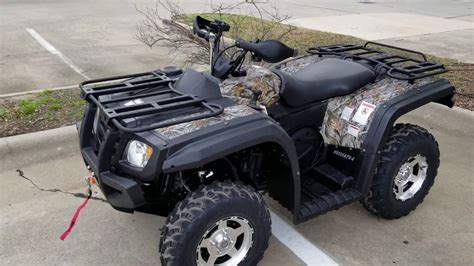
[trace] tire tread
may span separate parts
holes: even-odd
[[[415,210],[417,206],[423,202],[424,198],[429,192],[429,190],[434,183],[434,178],[428,183],[428,187],[426,189],[426,194],[422,197],[420,202],[412,208],[405,212],[399,212],[395,213],[388,209],[387,199],[381,196],[383,191],[387,185],[387,176],[390,175],[389,170],[389,163],[397,154],[405,146],[416,140],[425,139],[433,145],[435,146],[438,153],[436,157],[434,176],[437,176],[437,169],[440,163],[439,156],[439,146],[433,135],[429,133],[426,129],[416,125],[410,124],[396,124],[393,129],[392,132],[382,150],[376,172],[374,176],[373,183],[366,198],[362,202],[363,206],[370,212],[375,215],[387,219],[397,219],[407,215],[411,212]]]
[[[169,215],[161,232],[161,237],[159,247],[159,251],[161,255],[161,261],[162,265],[174,265],[173,263],[180,254],[177,247],[183,243],[183,236],[194,221],[196,221],[207,208],[219,202],[238,197],[253,200],[258,206],[258,210],[266,213],[259,213],[260,217],[265,220],[264,223],[270,225],[266,228],[262,228],[265,234],[271,235],[271,221],[268,209],[261,195],[252,187],[244,185],[240,182],[232,182],[228,181],[220,182],[217,181],[205,186],[201,186],[179,203]],[[262,259],[265,251],[268,248],[269,242],[268,239],[255,260],[256,262]]]

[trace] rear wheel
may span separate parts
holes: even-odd
[[[271,232],[271,222],[269,213],[261,195],[252,188],[239,183],[223,182],[215,182],[209,185],[200,187],[180,203],[169,216],[163,229],[160,244],[161,261],[163,265],[254,265],[263,258],[264,252],[268,246],[269,239]]]
[[[362,202],[365,208],[374,214],[387,219],[394,219],[407,215],[419,205],[425,198],[434,182],[439,164],[439,153],[438,144],[432,135],[425,129],[418,126],[407,124],[397,124],[394,128],[382,152],[372,186],[367,196]]]

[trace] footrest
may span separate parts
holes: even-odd
[[[298,212],[298,222],[303,222],[326,212],[337,209],[349,203],[359,199],[362,193],[354,189],[350,188],[349,189],[345,189],[319,196],[302,203]]]
[[[354,180],[352,176],[348,176],[338,170],[329,164],[323,164],[315,168],[316,172],[323,176],[323,177],[339,187],[339,188],[344,189],[348,188],[352,185]]]

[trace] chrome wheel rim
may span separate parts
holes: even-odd
[[[423,184],[425,180],[427,175],[428,165],[426,157],[419,154],[409,158],[400,168],[398,172],[394,179],[393,190],[396,199],[401,201],[405,201],[412,198],[419,191]]]
[[[253,228],[247,219],[236,216],[221,219],[211,226],[202,236],[196,250],[197,265],[236,265],[244,260],[253,244],[253,236],[254,232]]]

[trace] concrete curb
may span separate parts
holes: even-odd
[[[32,94],[36,94],[41,92],[47,89],[47,90],[54,91],[60,90],[73,89],[78,88],[78,85],[72,85],[68,86],[65,86],[52,88],[48,88],[35,90],[21,92],[5,94],[0,94],[0,99],[2,98],[6,98],[22,96]]]
[[[0,138],[0,153],[1,157],[0,164],[0,169],[6,169],[6,167],[14,165],[17,167],[34,163],[38,163],[50,160],[56,158],[60,158],[66,156],[70,156],[72,152],[79,152],[78,141],[78,135],[74,125],[54,129],[19,135],[4,138]],[[32,156],[32,155],[42,154],[40,156]]]

